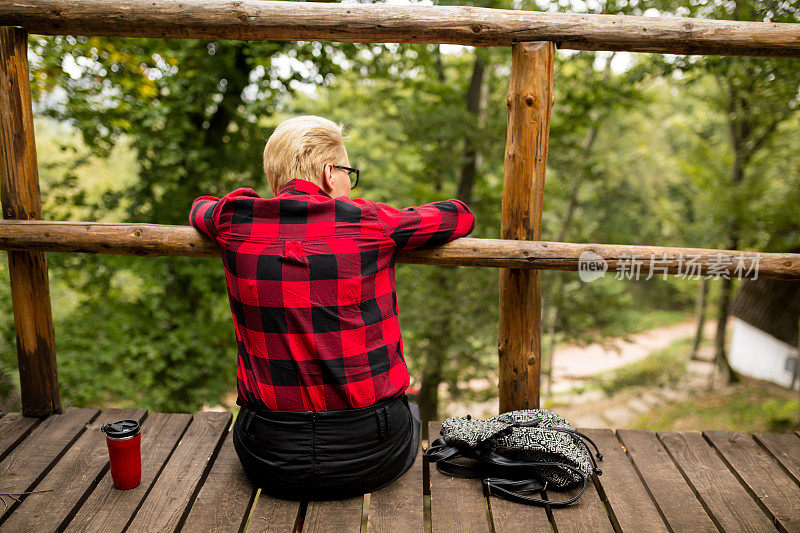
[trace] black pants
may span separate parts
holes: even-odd
[[[369,407],[318,412],[298,412],[252,411],[243,405],[234,424],[233,439],[235,449],[245,471],[254,484],[270,495],[278,498],[294,500],[321,500],[349,498],[378,490],[394,481],[409,469],[414,461],[419,447],[420,429],[419,407],[404,395],[381,401]]]

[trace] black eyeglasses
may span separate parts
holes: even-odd
[[[331,165],[335,168],[343,169],[347,171],[352,184],[351,189],[353,189],[357,186],[359,177],[359,170],[354,168],[338,165]],[[353,181],[353,174],[355,174],[355,181]]]

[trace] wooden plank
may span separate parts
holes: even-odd
[[[598,462],[603,474],[595,478],[598,491],[609,510],[609,514],[616,529],[620,531],[641,532],[668,532],[668,528],[620,443],[611,429],[579,429],[594,441],[603,455],[603,460]]]
[[[717,528],[665,449],[652,432],[640,430],[628,430],[618,429],[617,434],[656,505],[669,527],[674,531],[717,532]]]
[[[592,252],[602,257],[611,271],[631,264],[631,257],[636,257],[639,263],[655,256],[668,274],[680,274],[687,255],[691,255],[700,274],[713,273],[722,264],[742,260],[748,267],[758,259],[758,277],[773,279],[800,279],[800,253],[772,253],[696,248],[615,244],[569,243],[534,240],[494,239],[464,237],[434,248],[403,250],[396,259],[399,263],[572,271],[578,271],[581,254]],[[69,252],[83,252],[151,257],[158,256],[219,257],[220,247],[191,226],[129,223],[0,220],[0,249]]]
[[[301,502],[274,498],[268,495],[263,492],[259,492],[251,513],[249,523],[246,529],[247,533],[286,533],[294,530],[301,508]]]
[[[747,489],[762,509],[782,532],[800,532],[800,487],[787,475],[780,465],[767,451],[762,448],[745,432],[714,431],[705,431],[704,435],[719,452],[731,471]]]
[[[698,432],[657,432],[657,436],[672,457],[684,476],[692,486],[711,517],[722,531],[768,531],[774,527],[771,522],[719,457],[714,450]]]
[[[760,55],[798,57],[800,50],[794,24],[715,20],[681,17],[652,17],[605,14],[557,13],[464,6],[376,5],[250,0],[186,0],[182,2],[154,2],[150,0],[27,0],[0,3],[0,24],[25,26],[32,33],[75,35],[124,36],[133,37],[361,42],[447,43],[475,46],[510,46],[513,42],[553,40],[562,48],[584,50],[618,50],[680,54]]]
[[[488,499],[494,531],[498,533],[528,533],[532,531],[550,531],[551,525],[545,507],[523,505],[494,496],[489,496]],[[530,496],[542,498],[544,494],[529,494]]]
[[[584,493],[577,501],[567,507],[557,508],[551,508],[552,515],[555,531],[582,532],[592,533],[597,532],[614,532],[611,520],[607,514],[593,482],[589,479]],[[552,500],[561,500],[570,498],[579,492],[580,487],[562,491],[547,490],[547,497]]]
[[[369,503],[367,527],[368,532],[415,533],[423,530],[423,471],[424,453],[420,444],[415,461],[411,468],[398,479],[388,486],[371,494]]]
[[[778,460],[785,470],[796,483],[800,484],[800,436],[793,434],[766,434],[761,433],[754,434],[754,438]]]
[[[51,469],[37,486],[36,490],[49,490],[53,492],[32,494],[28,496],[3,525],[10,531],[55,531],[65,523],[85,494],[92,489],[108,467],[109,457],[105,436],[99,429],[103,424],[122,419],[134,419],[139,421],[147,414],[144,409],[107,409],[95,419]]]
[[[309,501],[302,529],[304,533],[358,533],[361,528],[364,500],[364,496],[340,500],[320,501]]]
[[[171,532],[177,529],[201,483],[203,476],[227,433],[231,418],[231,413],[209,412],[199,412],[194,418],[135,516],[128,530],[134,532]]]
[[[512,45],[512,61],[507,100],[507,125],[501,213],[501,238],[517,240],[538,240],[541,235],[541,221],[550,125],[550,112],[553,101],[553,79],[554,45],[550,42],[520,42]],[[499,406],[500,412],[539,407],[541,348],[541,302],[539,270],[502,268],[499,272]]]
[[[0,462],[29,434],[40,421],[40,419],[31,417],[26,417],[19,413],[8,413],[0,419]]]
[[[488,520],[486,498],[485,500],[480,479],[469,479],[447,476],[438,471],[435,464],[430,464],[431,523],[433,533],[485,533],[491,530],[491,525]],[[441,422],[429,422],[429,433],[431,441],[440,435]]]
[[[488,502],[493,528],[496,533],[527,533],[531,531],[548,531],[552,529],[546,508],[542,507],[522,505],[494,496],[488,496]],[[534,497],[544,498],[545,495],[541,493],[537,494],[529,494]]]
[[[192,419],[190,414],[171,414],[150,412],[142,424],[142,480],[138,487],[128,490],[118,490],[113,487],[110,470],[103,477],[65,529],[69,532],[98,532],[107,533],[122,532],[132,518]]]
[[[0,200],[3,210],[3,219],[42,219],[42,205],[39,187],[27,53],[27,32],[21,28],[0,27]],[[19,368],[22,414],[30,416],[46,416],[61,411],[56,366],[55,348],[46,254],[36,251],[13,251],[8,253],[8,262]]]
[[[0,487],[7,493],[18,493],[33,490],[55,462],[83,431],[86,425],[98,415],[99,411],[95,409],[69,407],[64,414],[52,415],[41,422],[22,443],[17,446],[0,464]],[[14,501],[5,511],[0,512],[0,525],[20,504]],[[25,496],[19,498],[24,502]]]
[[[246,521],[257,491],[245,473],[234,447],[231,432],[229,432],[193,505],[182,529],[186,531],[222,532],[240,531]]]

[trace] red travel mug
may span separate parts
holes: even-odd
[[[106,435],[106,440],[110,458],[110,468],[114,487],[123,490],[135,488],[141,481],[141,436],[139,423],[135,420],[126,419],[102,425],[101,429]]]

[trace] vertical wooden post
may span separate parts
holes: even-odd
[[[42,210],[37,167],[27,53],[27,34],[22,28],[0,27],[0,197],[4,219],[42,219]],[[54,336],[49,289],[48,272],[45,253],[9,251],[8,256],[20,378],[22,413],[27,416],[46,416],[61,411],[57,377]]]
[[[554,44],[550,42],[525,42],[512,44],[512,63],[507,102],[508,111],[501,222],[501,239],[539,240],[541,236],[541,222],[549,137],[550,112],[553,101],[553,82]],[[499,412],[539,407],[541,324],[540,271],[500,268],[499,319]]]

